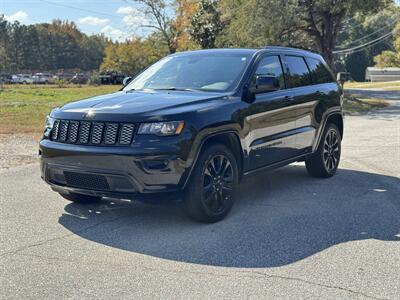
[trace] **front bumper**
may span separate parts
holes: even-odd
[[[136,142],[128,147],[104,147],[59,143],[44,139],[40,142],[39,151],[42,178],[56,191],[62,193],[67,193],[71,192],[97,196],[132,199],[142,194],[149,194],[181,191],[190,172],[190,168],[185,152],[182,148],[182,137],[172,137],[163,140],[162,144],[158,141],[152,141],[144,143]]]

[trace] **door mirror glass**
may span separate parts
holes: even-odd
[[[122,82],[123,86],[125,86],[129,84],[129,82],[131,82],[133,78],[131,77],[125,77]]]
[[[279,80],[275,77],[269,76],[257,75],[256,78],[256,82],[255,86],[254,93],[261,93],[275,91],[280,89],[280,87]]]

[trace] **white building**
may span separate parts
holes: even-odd
[[[376,82],[379,81],[383,82],[386,81],[393,81],[400,80],[400,68],[386,68],[368,67],[366,70],[366,81]]]

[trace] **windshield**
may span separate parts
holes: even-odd
[[[209,91],[224,92],[232,90],[236,85],[245,69],[250,59],[250,55],[230,54],[215,54],[198,54],[171,56],[164,58],[150,67],[138,76],[128,85],[124,89],[124,91],[149,89],[156,90],[192,90]]]

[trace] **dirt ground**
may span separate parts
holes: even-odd
[[[0,134],[0,170],[21,165],[33,163],[37,162],[38,144],[40,136],[36,134]]]

